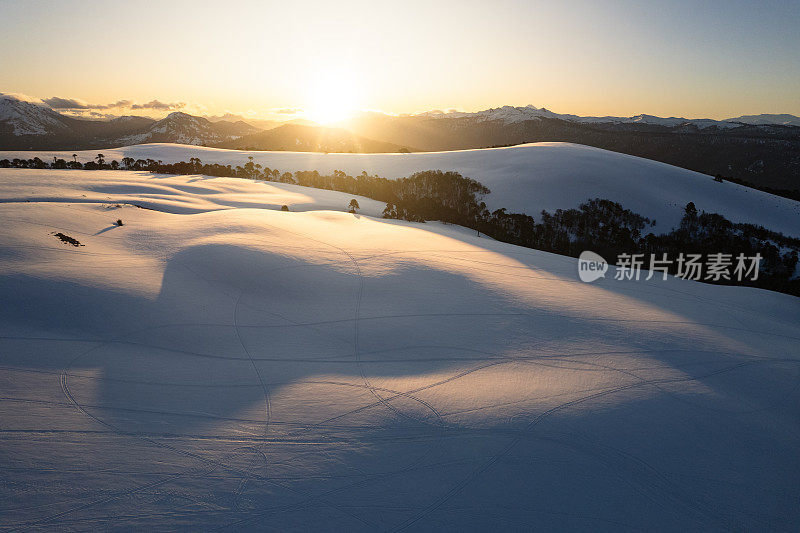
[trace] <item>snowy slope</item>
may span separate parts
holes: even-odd
[[[0,202],[63,202],[101,204],[107,207],[116,204],[128,204],[165,212],[186,214],[233,208],[279,209],[285,204],[292,211],[326,210],[347,211],[350,200],[355,198],[360,206],[359,213],[380,217],[386,204],[364,197],[288,184],[246,180],[235,178],[211,178],[203,176],[179,176],[123,171],[90,171],[55,172],[48,170],[20,169],[2,170]]]
[[[206,163],[243,165],[252,154],[256,163],[281,171],[316,170],[323,172],[342,170],[350,174],[369,173],[391,178],[406,176],[416,171],[431,169],[456,170],[485,184],[493,191],[485,200],[490,209],[505,208],[513,212],[524,212],[537,217],[540,211],[575,207],[590,198],[600,197],[620,202],[625,207],[657,221],[656,232],[667,232],[680,221],[684,206],[692,200],[700,210],[719,213],[734,221],[759,224],[773,230],[800,237],[800,203],[727,182],[718,184],[708,176],[662,163],[590,147],[566,143],[535,143],[506,148],[411,154],[329,154],[286,152],[250,152],[166,144],[137,145],[102,151],[108,160],[129,157],[174,162],[197,157]],[[71,152],[0,152],[0,159],[39,156],[51,161],[53,156],[71,159]],[[78,152],[79,161],[91,161],[97,151]]]
[[[331,211],[284,212],[243,206],[287,203],[298,190],[242,180],[152,176],[142,173],[0,170],[0,469],[0,527],[30,529],[226,529],[362,531],[521,530],[597,531],[756,530],[796,531],[800,520],[797,452],[800,448],[800,299],[781,294],[678,280],[583,284],[577,281],[575,260],[479,238],[447,226],[389,221]],[[99,202],[100,194],[148,205],[152,210]],[[64,232],[86,245],[76,248],[59,242],[50,232]],[[313,189],[303,193],[323,208],[332,199]]]

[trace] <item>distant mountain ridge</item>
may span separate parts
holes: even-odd
[[[146,117],[132,116],[119,117],[109,120],[88,120],[65,116],[42,104],[21,99],[12,95],[0,94],[0,146],[10,149],[78,149],[101,148],[150,142],[169,142],[198,145],[207,145],[238,138],[261,130],[242,121],[231,122],[222,120],[215,122],[181,112],[174,112],[159,121]]]
[[[555,113],[545,108],[538,108],[532,105],[528,105],[523,107],[505,106],[475,112],[447,111],[435,110],[409,116],[416,117],[439,118],[472,118],[482,121],[501,120],[507,123],[512,123],[543,118],[549,118],[588,124],[610,123],[627,124],[646,124],[672,127],[687,124],[692,124],[702,129],[707,127],[730,128],[738,127],[743,124],[756,125],[777,125],[800,126],[800,117],[788,114],[774,114],[746,115],[729,119],[717,120],[704,118],[700,119],[691,119],[680,117],[661,117],[645,114],[641,114],[628,117],[610,116],[584,116]]]
[[[20,99],[10,95],[0,95],[0,149],[96,149],[148,143],[172,143],[242,149],[335,152],[397,152],[402,146],[358,136],[340,128],[328,128],[300,123],[267,122],[268,129],[261,128],[242,120],[240,116],[229,114],[219,117],[206,118],[175,111],[158,121],[144,117],[121,117],[106,121],[88,120],[65,116],[41,104]]]
[[[205,118],[191,115],[181,112],[173,112],[163,119],[149,125],[146,131],[121,138],[120,141],[123,145],[128,144],[139,144],[155,142],[170,142],[182,144],[203,145],[222,142],[227,140],[234,139],[260,131],[259,129],[242,121],[231,122],[223,120],[212,122]]]
[[[764,125],[766,124],[792,126],[800,126],[800,117],[789,114],[762,114],[758,115],[746,115],[726,120],[733,122],[737,122],[755,125]]]
[[[364,153],[399,152],[404,146],[357,136],[345,129],[317,127],[298,124],[285,124],[275,128],[219,143],[214,147],[245,150],[265,150],[280,151]]]

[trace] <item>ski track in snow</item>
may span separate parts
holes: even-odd
[[[574,530],[795,529],[800,516],[780,501],[772,508],[737,496],[758,489],[799,495],[793,476],[800,437],[797,408],[800,308],[795,298],[757,290],[718,287],[682,281],[586,286],[575,280],[575,260],[477,238],[449,226],[390,223],[326,211],[332,197],[326,190],[319,207],[304,214],[232,209],[226,213],[168,214],[147,210],[125,209],[123,231],[96,232],[117,212],[73,201],[67,174],[47,202],[0,203],[0,289],[16,309],[28,309],[29,317],[0,312],[0,375],[9,388],[0,397],[0,463],[11,480],[0,503],[1,529],[135,527],[212,529],[465,530],[495,527]],[[84,326],[40,321],[48,309],[25,307],[25,301],[46,302],[53,293],[59,306],[86,314]],[[85,248],[55,247],[49,230],[78,236]],[[137,269],[131,284],[126,269],[131,258],[154,258]],[[718,448],[707,451],[691,440],[699,430]],[[571,491],[569,510],[547,494]],[[719,454],[740,467],[731,471],[714,460]],[[53,284],[43,295],[35,292],[35,279]],[[76,496],[60,489],[62,481],[81,487]],[[661,425],[683,432],[670,441]],[[712,490],[716,478],[726,482],[727,490]],[[645,424],[640,432],[626,423],[629,418]],[[531,485],[532,495],[507,492]],[[759,457],[761,445],[772,448],[769,458]],[[96,329],[110,314],[112,329]],[[286,338],[297,344],[294,352],[280,343]],[[80,308],[84,297],[99,310]],[[258,195],[245,181],[242,194]]]

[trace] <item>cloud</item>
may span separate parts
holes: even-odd
[[[167,103],[154,99],[149,102],[140,104],[129,100],[119,100],[115,102],[107,104],[101,104],[89,103],[79,99],[58,97],[51,97],[41,100],[46,104],[53,109],[77,111],[82,110],[100,110],[126,108],[138,110],[145,110],[170,111],[183,108],[187,105],[183,102]]]
[[[41,99],[20,93],[4,93],[0,92],[0,99],[2,99],[27,102],[38,105],[45,105]]]
[[[142,109],[165,110],[173,110],[180,109],[186,106],[186,103],[182,102],[172,103],[167,103],[161,102],[157,100],[153,100],[149,102],[144,104],[132,104],[130,109]]]
[[[0,99],[4,99],[25,101],[49,108],[68,116],[87,118],[93,119],[110,118],[132,114],[154,117],[162,116],[169,112],[180,110],[197,115],[206,114],[206,108],[201,104],[181,102],[167,102],[156,99],[141,103],[126,99],[122,99],[109,103],[93,103],[77,98],[73,98],[56,96],[40,99],[16,93],[0,93]],[[137,112],[131,114],[131,109]]]
[[[70,99],[58,97],[52,97],[50,98],[45,98],[43,101],[49,105],[52,109],[91,109],[97,107],[76,99]]]
[[[284,109],[279,109],[275,110],[275,113],[280,114],[288,114],[292,115],[304,113],[302,108],[282,108]]]
[[[47,105],[54,109],[62,109],[77,110],[81,109],[85,110],[96,109],[110,109],[115,108],[128,107],[132,105],[132,101],[128,100],[119,100],[116,102],[108,104],[96,104],[88,103],[79,99],[56,97],[44,98],[43,100]]]

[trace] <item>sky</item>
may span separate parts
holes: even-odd
[[[394,114],[415,113],[433,109],[474,111],[505,105],[535,105],[563,114],[627,116],[641,114],[719,119],[758,113],[800,113],[800,2],[717,0],[691,1],[430,1],[282,2],[228,0],[224,2],[176,1],[0,1],[0,92],[20,93],[64,105],[79,105],[75,113],[162,115],[178,109],[197,114],[219,115],[228,112],[251,117],[276,118],[306,115],[323,119],[337,119],[355,109],[372,109]]]

